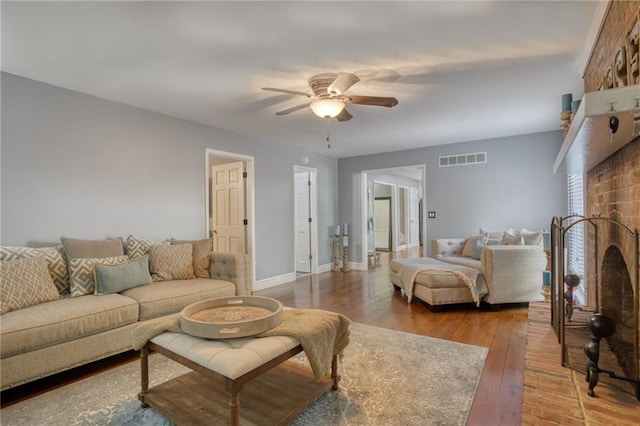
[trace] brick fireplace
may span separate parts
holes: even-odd
[[[640,294],[633,294],[632,282],[639,280],[637,266],[640,260],[634,246],[634,240],[620,227],[612,224],[600,223],[596,234],[593,227],[586,225],[587,237],[587,278],[588,300],[597,301],[600,313],[614,319],[617,331],[607,340],[625,374],[630,377],[637,376],[640,360],[634,360],[634,333],[639,333],[638,324],[634,322],[634,312],[640,300]],[[622,85],[630,86],[640,84],[640,2],[617,1],[611,3],[584,76],[584,91],[590,92]],[[599,216],[617,221],[633,231],[640,229],[640,136],[586,172],[585,189],[586,198],[585,213],[587,217]],[[611,69],[618,70],[619,58],[624,58],[626,69],[617,81],[608,78]],[[636,345],[640,336],[635,336]],[[636,356],[640,356],[636,347]]]
[[[597,224],[597,233],[595,227],[587,226],[586,250],[587,256],[587,300],[596,301],[595,306],[598,312],[614,320],[616,327],[615,333],[606,339],[612,352],[625,377],[637,378],[640,364],[640,352],[636,345],[640,338],[638,324],[638,315],[635,311],[640,303],[640,295],[634,294],[633,281],[638,281],[638,265],[640,261],[634,242],[635,236],[630,234],[622,227],[605,221]],[[607,218],[617,221],[633,231],[640,229],[640,138],[636,138],[620,150],[587,172],[585,181],[586,193],[586,216]],[[611,364],[613,360],[603,362]]]
[[[613,0],[609,6],[584,75],[584,92],[590,94],[583,97],[582,105],[563,145],[570,147],[564,158],[568,173],[584,173],[585,221],[575,217],[553,218],[560,221],[552,230],[553,256],[561,258],[554,262],[556,290],[553,298],[559,315],[552,314],[552,319],[563,345],[563,365],[584,368],[584,361],[588,356],[597,380],[598,372],[616,371],[615,375],[634,381],[636,397],[640,400],[640,289],[640,258],[638,246],[638,231],[640,227],[640,147],[638,107],[640,100],[640,1]],[[586,304],[572,307],[572,277],[566,282],[570,290],[563,296],[567,303],[563,304],[562,296],[564,275],[564,239],[559,237],[576,219],[584,231],[584,257],[586,269],[581,288],[585,288]],[[585,117],[591,117],[584,106],[587,98],[593,107],[595,99],[607,100],[612,107],[598,111],[600,119],[595,130],[595,118],[589,123]],[[615,93],[623,93],[636,102],[621,108]],[[615,133],[624,117],[629,125],[622,132]]]

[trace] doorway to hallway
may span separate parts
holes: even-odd
[[[206,219],[205,223],[206,235],[213,241],[213,250],[219,252],[241,254],[245,256],[246,262],[245,271],[248,275],[249,289],[252,290],[255,282],[254,193],[253,173],[254,169],[254,160],[251,156],[209,149],[205,149],[205,175]]]

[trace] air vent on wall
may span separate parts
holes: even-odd
[[[474,164],[485,163],[487,162],[487,152],[477,152],[479,153],[457,154],[459,155],[441,156],[439,158],[439,167],[461,166]]]

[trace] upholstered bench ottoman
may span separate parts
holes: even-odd
[[[253,337],[219,340],[209,340],[181,333],[165,332],[153,338],[141,349],[141,390],[139,398],[144,406],[152,406],[176,424],[240,424],[241,416],[244,424],[287,424],[330,387],[337,390],[337,356],[333,357],[330,379],[326,377],[320,381],[316,380],[308,365],[287,360],[303,350],[297,339],[287,336]],[[157,352],[195,371],[149,389],[148,356],[150,350]],[[222,407],[219,401],[228,401],[228,410]],[[240,405],[240,394],[243,391],[242,411]],[[251,381],[251,386],[243,390],[243,386]]]
[[[416,273],[413,283],[413,296],[427,303],[430,309],[434,311],[438,310],[440,306],[449,304],[474,303],[474,298],[468,284],[463,281],[451,268],[455,268],[459,272],[467,272],[472,275],[473,271],[469,268],[452,265],[429,258],[429,267]],[[395,288],[404,292],[408,290],[400,277],[401,269],[409,263],[416,262],[416,259],[395,259],[390,262],[390,280]],[[481,273],[477,278],[477,284],[478,288],[484,288],[484,283]]]

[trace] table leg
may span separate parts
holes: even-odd
[[[234,391],[230,393],[229,403],[230,411],[230,421],[232,426],[240,426],[239,405],[239,392]]]
[[[147,393],[148,393],[149,389],[148,359],[148,349],[146,345],[141,349],[140,355],[141,377],[141,390],[138,397],[142,403],[142,408],[147,408],[148,404],[145,403],[144,398]]]
[[[334,355],[332,360],[331,371],[331,376],[333,380],[332,390],[337,390],[340,377],[339,378],[338,371],[338,355]]]

